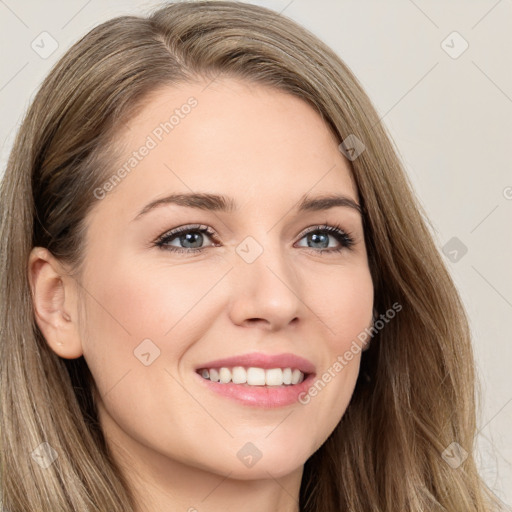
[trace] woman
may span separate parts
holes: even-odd
[[[401,165],[369,99],[346,65],[318,39],[289,19],[248,3],[216,2],[170,3],[148,18],[124,17],[113,19],[92,30],[63,56],[41,87],[18,134],[2,185],[2,338],[1,342],[2,500],[6,511],[127,511],[243,509],[247,511],[489,511],[498,506],[477,473],[472,451],[475,433],[474,372],[468,323],[457,291],[434,244]]]

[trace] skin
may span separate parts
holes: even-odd
[[[304,463],[334,430],[349,403],[359,371],[359,353],[309,403],[269,409],[241,405],[206,389],[195,380],[194,369],[206,361],[252,352],[272,354],[291,352],[313,361],[320,377],[372,321],[373,291],[360,214],[347,206],[297,213],[294,207],[305,193],[312,197],[337,192],[360,202],[349,164],[338,148],[338,142],[319,115],[304,101],[282,92],[229,79],[218,79],[207,88],[203,82],[156,90],[140,112],[118,136],[125,152],[120,166],[172,112],[193,95],[199,103],[104,199],[98,200],[87,219],[85,266],[79,282],[67,275],[67,269],[45,249],[35,248],[30,255],[29,272],[38,324],[52,350],[63,358],[85,357],[98,389],[97,401],[101,425],[115,457],[135,492],[139,511],[298,511],[298,497]],[[208,211],[170,204],[160,206],[133,220],[145,204],[169,194],[193,192],[225,194],[240,204],[237,212]],[[215,232],[215,240],[204,234],[202,253],[176,253],[150,245],[161,235],[177,227],[195,223],[208,226]],[[302,234],[306,229],[323,224],[340,226],[354,237],[353,248],[321,255],[322,245],[307,248],[312,236]],[[147,366],[133,355],[138,345],[148,337],[160,349],[160,356]],[[249,265],[235,250],[248,235],[255,239],[264,252]],[[249,441],[263,454],[256,464],[248,468],[236,454]],[[342,246],[332,233],[326,233],[329,249]],[[188,247],[174,238],[173,247]],[[86,316],[78,315],[81,304]]]

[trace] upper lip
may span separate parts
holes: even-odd
[[[288,368],[297,369],[306,374],[315,373],[315,365],[309,360],[291,353],[274,354],[254,353],[248,353],[227,358],[219,359],[201,364],[196,369],[204,369],[241,366],[246,367],[257,367],[266,369],[277,368]]]

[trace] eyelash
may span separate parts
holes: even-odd
[[[197,255],[206,249],[210,246],[199,248],[183,248],[166,245],[183,233],[196,232],[206,234],[212,238],[215,244],[215,233],[207,226],[196,224],[195,225],[183,226],[167,232],[160,236],[152,245],[164,250],[176,253],[191,253]],[[340,247],[336,248],[315,249],[310,247],[299,247],[315,254],[336,254],[346,249],[351,250],[355,242],[351,233],[345,230],[338,225],[319,225],[309,228],[306,232],[302,233],[300,240],[311,233],[324,232],[334,236],[340,244]]]

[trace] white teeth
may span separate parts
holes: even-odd
[[[231,368],[223,367],[219,369],[202,369],[200,375],[204,378],[216,382],[224,383],[245,384],[251,386],[271,386],[294,385],[303,381],[305,377],[303,373],[298,369],[286,368],[278,368],[266,369],[255,367],[246,368],[238,366]]]
[[[250,367],[247,371],[247,384],[255,386],[258,385],[265,385],[265,370],[261,368]]]
[[[227,368],[220,368],[219,373],[220,382],[223,383],[227,383],[231,381],[231,371]]]
[[[292,384],[296,384],[302,382],[304,375],[299,370],[295,369],[294,369],[292,373]]]
[[[242,384],[247,382],[247,373],[244,367],[234,367],[231,373],[232,373],[232,382],[236,384]]]
[[[265,382],[267,386],[278,386],[283,384],[283,373],[281,369],[279,368],[275,368],[277,369],[270,369],[265,372]]]

